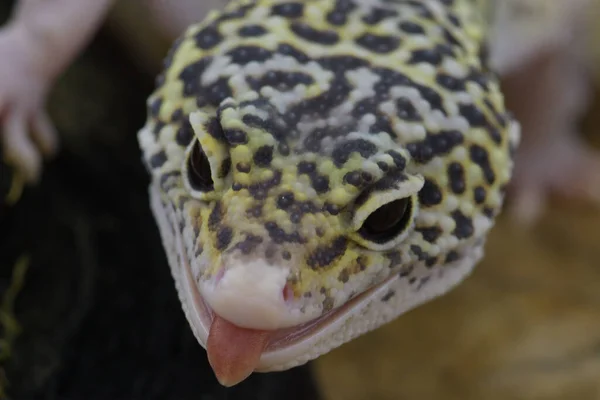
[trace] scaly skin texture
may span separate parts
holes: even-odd
[[[260,360],[259,371],[286,369],[308,361],[446,291],[466,277],[482,255],[486,236],[501,208],[505,189],[512,173],[512,156],[519,138],[518,126],[506,111],[497,80],[481,60],[484,22],[481,4],[466,0],[383,1],[349,1],[315,0],[293,3],[271,0],[237,1],[192,27],[174,45],[148,104],[148,120],[138,136],[152,181],[150,190],[155,214],[184,309],[199,342],[204,346],[213,312],[241,327],[297,333],[302,325],[319,318],[317,326],[292,340],[273,340]],[[368,218],[387,203],[386,218],[400,221],[383,237],[368,235]]]

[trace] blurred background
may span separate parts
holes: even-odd
[[[0,364],[0,396],[9,394],[16,399],[318,399],[486,399],[565,399],[600,400],[600,210],[577,203],[554,201],[537,225],[526,231],[502,216],[489,238],[486,257],[469,278],[450,293],[408,313],[389,324],[335,350],[307,366],[279,374],[258,374],[232,391],[218,387],[207,365],[204,351],[197,345],[183,318],[147,201],[147,175],[141,164],[135,134],[145,120],[145,102],[170,40],[153,27],[152,19],[138,1],[120,1],[100,33],[60,80],[50,96],[49,111],[61,135],[62,152],[46,166],[41,184],[23,191],[8,165],[0,164],[0,189],[6,201],[0,209],[0,291],[4,295],[0,309]],[[586,139],[600,150],[600,104],[596,99],[581,124]],[[7,17],[13,1],[0,1],[0,22]],[[219,5],[220,0],[206,1],[207,8]]]

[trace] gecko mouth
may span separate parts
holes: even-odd
[[[261,363],[258,370],[264,369],[268,370],[271,363],[269,359],[278,359],[285,357],[283,353],[290,353],[301,354],[304,349],[308,349],[312,345],[329,330],[334,330],[356,311],[360,310],[362,305],[366,304],[372,296],[380,291],[396,278],[396,273],[381,283],[354,297],[343,305],[330,311],[315,319],[292,327],[273,330],[269,332],[269,340],[261,358]],[[215,313],[202,297],[193,278],[189,261],[182,250],[180,259],[182,263],[180,268],[184,269],[180,275],[184,280],[182,290],[187,293],[183,297],[187,301],[188,311],[191,315],[187,315],[201,345],[205,348],[210,327],[215,317]]]

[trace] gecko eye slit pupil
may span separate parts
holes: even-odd
[[[405,229],[409,222],[411,213],[411,202],[409,198],[403,198],[388,203],[380,207],[368,216],[358,232],[366,239],[378,243],[384,243],[392,239]]]
[[[195,190],[206,191],[212,191],[214,188],[214,183],[212,179],[211,167],[208,158],[202,149],[198,140],[195,140],[191,153],[188,160],[188,177],[190,184]]]

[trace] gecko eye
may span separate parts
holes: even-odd
[[[398,234],[404,230],[410,221],[411,211],[411,202],[409,198],[403,198],[388,203],[377,209],[368,216],[359,230],[359,234],[367,240],[377,243],[384,243],[389,240],[394,239]]]
[[[205,192],[214,190],[214,183],[212,179],[211,168],[208,158],[202,149],[198,141],[195,142],[188,160],[188,173],[190,185],[196,190],[203,191]]]

